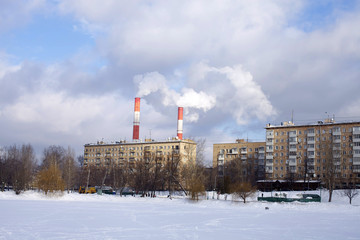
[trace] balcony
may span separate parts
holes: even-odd
[[[334,161],[334,165],[337,166],[341,165],[341,161]]]
[[[332,134],[334,136],[340,136],[341,135],[341,131],[333,131]]]
[[[289,162],[289,166],[296,166],[296,160],[294,160],[290,159]]]
[[[336,138],[338,139],[334,139],[333,142],[334,143],[341,143],[341,138]]]
[[[353,155],[354,159],[355,157],[358,158],[360,157],[360,153],[355,153],[354,151]]]
[[[315,132],[308,132],[307,135],[309,137],[315,137]]]
[[[267,152],[266,150],[267,153],[272,153],[273,152],[273,148],[267,148]]]
[[[258,159],[264,159],[265,158],[265,154],[263,153],[262,153],[258,155]]]
[[[247,158],[247,156],[246,155],[242,155],[241,158],[241,160],[246,160]]]
[[[219,154],[218,156],[218,160],[224,160],[224,155],[223,154]]]
[[[265,153],[265,149],[263,148],[259,148],[258,154],[259,153],[260,154],[264,154]]]
[[[314,166],[315,165],[315,161],[313,160],[308,160],[308,165],[310,166]]]
[[[360,142],[360,135],[355,135],[357,136],[353,136],[353,142]]]
[[[315,144],[315,139],[310,138],[310,140],[308,137],[307,142],[309,144]]]
[[[354,134],[360,134],[360,127],[353,127],[352,132]]]
[[[295,155],[290,155],[289,158],[289,160],[296,160],[297,156]]]
[[[242,148],[241,150],[241,154],[247,154],[247,149],[246,148]]]
[[[315,151],[315,147],[307,147],[307,151],[309,152],[310,151],[314,152]]]
[[[360,158],[354,158],[353,160],[353,164],[358,165],[360,164]]]
[[[313,159],[315,158],[315,154],[313,152],[312,154],[308,154],[308,158]]]
[[[297,136],[295,131],[291,131],[290,133],[289,131],[289,137],[296,137]]]
[[[237,149],[235,148],[231,149],[230,149],[227,154],[238,154],[239,153]]]
[[[273,155],[266,155],[266,159],[268,160],[269,159],[273,159]]]
[[[273,166],[273,163],[271,162],[266,161],[265,166],[269,167],[267,166]]]
[[[296,144],[295,146],[290,146],[289,151],[296,152],[297,150]]]
[[[266,173],[273,173],[273,169],[268,167],[266,167]]]
[[[353,150],[360,150],[360,146],[353,146]]]
[[[274,132],[272,131],[267,131],[266,134],[267,139],[269,137],[273,137],[274,136]]]

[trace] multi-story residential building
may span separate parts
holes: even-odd
[[[175,138],[174,139],[165,141],[156,141],[147,139],[143,142],[139,141],[131,142],[122,141],[113,143],[105,143],[101,141],[94,144],[85,144],[84,149],[84,166],[107,166],[111,164],[120,166],[128,164],[132,165],[136,163],[136,161],[144,159],[146,154],[151,153],[161,160],[165,160],[171,157],[180,157],[181,162],[183,163],[190,159],[195,159],[196,155],[196,144],[194,141],[186,139],[182,140]]]
[[[217,169],[218,173],[216,174],[219,176],[224,176],[226,173],[226,165],[231,161],[236,159],[241,161],[243,163],[251,166],[255,169],[257,174],[262,178],[264,171],[265,147],[265,142],[250,142],[243,139],[239,139],[234,143],[229,143],[213,144],[213,168]]]
[[[291,122],[286,122],[278,126],[268,124],[266,127],[266,148],[265,165],[266,179],[272,180],[301,179],[324,180],[330,168],[334,170],[334,174],[338,184],[344,183],[350,179],[360,184],[360,122],[352,122],[336,123],[332,120],[328,120],[324,122],[320,121],[315,124],[295,125]]]

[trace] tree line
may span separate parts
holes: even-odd
[[[196,150],[189,148],[187,153],[183,156],[175,153],[168,157],[160,156],[153,152],[149,151],[144,151],[144,158],[133,163],[127,162],[121,164],[117,164],[113,161],[107,161],[105,165],[92,165],[84,166],[83,156],[75,156],[75,152],[71,147],[65,148],[61,146],[50,146],[44,149],[40,158],[41,159],[37,159],[34,149],[31,144],[17,145],[8,146],[3,148],[0,153],[0,190],[12,189],[18,194],[31,189],[35,189],[42,190],[46,195],[48,192],[67,191],[67,192],[76,190],[80,187],[98,186],[101,188],[109,185],[112,189],[122,191],[126,186],[144,194],[154,195],[157,190],[167,190],[170,194],[175,191],[183,191],[191,196],[195,199],[205,192],[205,168],[203,164],[203,159],[202,148],[205,144],[205,139],[201,141],[194,158],[192,152]],[[182,162],[182,157],[187,157],[186,163]]]
[[[24,144],[20,146],[14,145],[2,148],[1,150],[0,159],[0,187],[2,191],[11,188],[18,194],[29,189],[40,188],[44,188],[46,193],[50,190],[54,189],[65,190],[69,191],[75,188],[79,180],[78,174],[81,170],[80,165],[75,159],[75,153],[73,149],[69,147],[66,149],[60,146],[50,146],[44,149],[39,163],[36,157],[35,151],[31,144]],[[50,181],[55,179],[57,180],[55,185]],[[49,185],[53,185],[54,186],[49,188]]]

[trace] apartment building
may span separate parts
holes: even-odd
[[[84,166],[108,166],[112,164],[121,166],[127,164],[131,165],[136,163],[136,161],[144,159],[146,154],[153,153],[159,160],[165,160],[175,156],[180,158],[181,162],[184,163],[190,159],[195,159],[196,155],[196,144],[194,141],[186,139],[182,140],[175,138],[174,139],[165,141],[156,141],[147,139],[143,142],[139,141],[135,142],[129,142],[123,141],[112,143],[105,143],[101,141],[94,144],[85,144],[84,149]]]
[[[242,163],[253,166],[257,171],[256,171],[261,178],[264,172],[265,149],[266,145],[265,142],[250,142],[243,139],[237,139],[235,143],[222,143],[213,145],[213,168],[218,169],[218,176],[224,176],[226,170],[225,168],[226,164],[235,159],[240,159]]]
[[[284,180],[291,178],[295,179],[322,180],[329,168],[329,161],[333,167],[338,184],[344,184],[350,179],[360,184],[360,122],[351,122],[337,123],[330,119],[323,122],[320,121],[315,124],[295,125],[291,122],[285,122],[278,126],[268,124],[266,127],[265,172],[265,179]]]

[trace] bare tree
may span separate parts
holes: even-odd
[[[354,199],[359,194],[359,190],[356,187],[356,180],[354,176],[350,175],[349,176],[346,180],[346,185],[347,183],[346,189],[343,190],[341,194],[343,195],[341,196],[345,196],[349,198],[349,203],[352,204],[352,199]]]
[[[348,197],[349,199],[349,203],[352,204],[352,199],[356,197],[359,193],[358,189],[354,188],[356,187],[352,187],[350,188],[344,189],[342,193],[342,195]]]
[[[233,183],[231,186],[232,192],[234,195],[234,196],[242,199],[244,203],[246,203],[246,199],[250,197],[256,192],[256,188],[252,186],[250,182],[242,182],[240,183]]]
[[[14,190],[17,194],[30,188],[33,178],[33,176],[36,164],[35,154],[32,147],[29,143],[28,145],[22,145],[20,148],[15,145],[8,147],[3,155],[2,168],[3,173],[1,178],[4,185],[12,186]]]
[[[70,189],[72,189],[74,188],[76,172],[77,172],[77,167],[75,161],[75,154],[74,150],[69,147],[68,148],[65,153],[64,159],[63,174],[63,179],[64,177],[67,192],[69,193]]]
[[[196,146],[188,146],[186,150],[186,157],[187,161],[182,167],[181,173],[183,179],[185,183],[185,187],[190,194],[191,198],[194,200],[198,200],[200,195],[205,195],[205,183],[206,179],[205,177],[204,154],[206,139],[200,139],[194,141],[198,142]],[[192,154],[195,152],[196,150],[196,154]]]
[[[325,185],[329,192],[329,197],[328,201],[331,202],[332,200],[332,195],[336,185],[336,168],[334,160],[334,153],[336,154],[335,150],[334,152],[332,145],[333,147],[332,141],[331,139],[327,139],[329,140],[323,142],[322,147],[323,154],[323,158],[325,162],[323,162],[324,172],[324,178],[323,178]]]
[[[57,146],[53,145],[44,149],[43,154],[43,158],[42,165],[40,166],[44,167],[42,168],[50,166],[52,164],[56,164],[58,168],[62,170],[64,166],[65,156],[66,150],[61,146]]]
[[[187,196],[187,194],[185,188],[184,188],[182,183],[180,177],[183,178],[184,176],[182,173],[180,176],[180,172],[182,167],[182,157],[180,154],[179,150],[175,149],[174,149],[171,154],[172,155],[167,156],[166,162],[165,165],[165,178],[167,182],[169,194],[171,195],[173,191],[177,188],[182,189]]]

